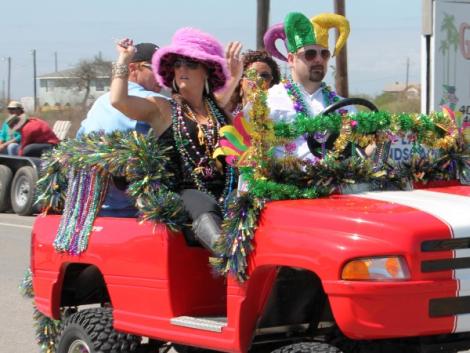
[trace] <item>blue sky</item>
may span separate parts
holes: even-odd
[[[112,60],[115,56],[113,40],[127,35],[138,42],[151,41],[161,46],[169,43],[172,35],[178,28],[186,26],[196,27],[215,35],[224,45],[233,39],[242,41],[245,49],[255,48],[256,12],[256,0],[176,0],[172,1],[148,0],[133,1],[127,0],[74,0],[19,0],[2,2],[2,18],[0,22],[0,83],[7,78],[7,57],[12,57],[12,71],[11,94],[13,99],[33,95],[33,62],[31,50],[37,49],[37,75],[54,72],[54,52],[57,52],[59,70],[70,68],[81,59],[91,58],[100,52],[104,58]],[[406,59],[410,58],[410,82],[419,82],[419,74],[421,17],[421,0],[346,0],[346,13],[351,25],[351,32],[348,42],[348,58],[350,94],[359,93],[375,94],[380,92],[385,85],[396,81],[404,82],[406,75]],[[310,17],[319,13],[333,11],[333,0],[302,1],[296,0],[271,0],[270,24],[281,23],[286,13],[299,10]],[[327,82],[334,83],[329,77]]]

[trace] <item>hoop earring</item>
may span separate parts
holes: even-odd
[[[178,92],[179,89],[176,83],[176,81],[174,78],[172,82],[172,87],[175,92]]]
[[[208,79],[206,77],[204,85],[206,94],[209,95],[210,91]]]

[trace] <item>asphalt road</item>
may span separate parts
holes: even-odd
[[[0,214],[0,352],[5,353],[38,353],[39,351],[35,338],[32,317],[32,300],[23,298],[19,292],[18,287],[29,264],[29,247],[31,229],[34,221],[34,217],[22,217],[10,214]]]

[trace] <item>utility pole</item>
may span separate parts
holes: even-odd
[[[34,49],[32,50],[33,60],[33,85],[34,107],[34,111],[36,111],[37,107],[37,92],[36,87],[37,89],[36,80],[36,76],[37,78],[36,71],[36,50]]]
[[[345,97],[349,97],[348,86],[348,80],[347,57],[347,44],[345,44],[341,50],[339,54],[336,55],[336,73],[335,78],[336,90],[339,95]],[[340,15],[345,16],[345,0],[334,0],[334,7],[335,13]],[[340,31],[336,30],[336,41],[338,40]]]
[[[58,57],[57,52],[54,52],[54,59],[55,67],[54,65],[55,69],[55,72],[58,72]]]
[[[11,57],[8,57],[7,60],[8,64],[7,79],[7,102],[9,102],[11,98]]]
[[[258,50],[264,49],[264,44],[263,39],[264,35],[267,30],[269,22],[270,0],[257,0],[257,26],[256,45]]]

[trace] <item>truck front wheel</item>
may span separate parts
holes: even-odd
[[[298,343],[285,346],[272,351],[272,353],[342,353],[342,351],[338,348],[325,343],[315,342],[301,342],[303,343]]]
[[[108,353],[112,352],[121,353],[136,352],[140,344],[140,338],[132,335],[116,332],[113,327],[112,310],[108,308],[94,308],[80,311],[68,317],[62,325],[57,344],[57,353]]]

